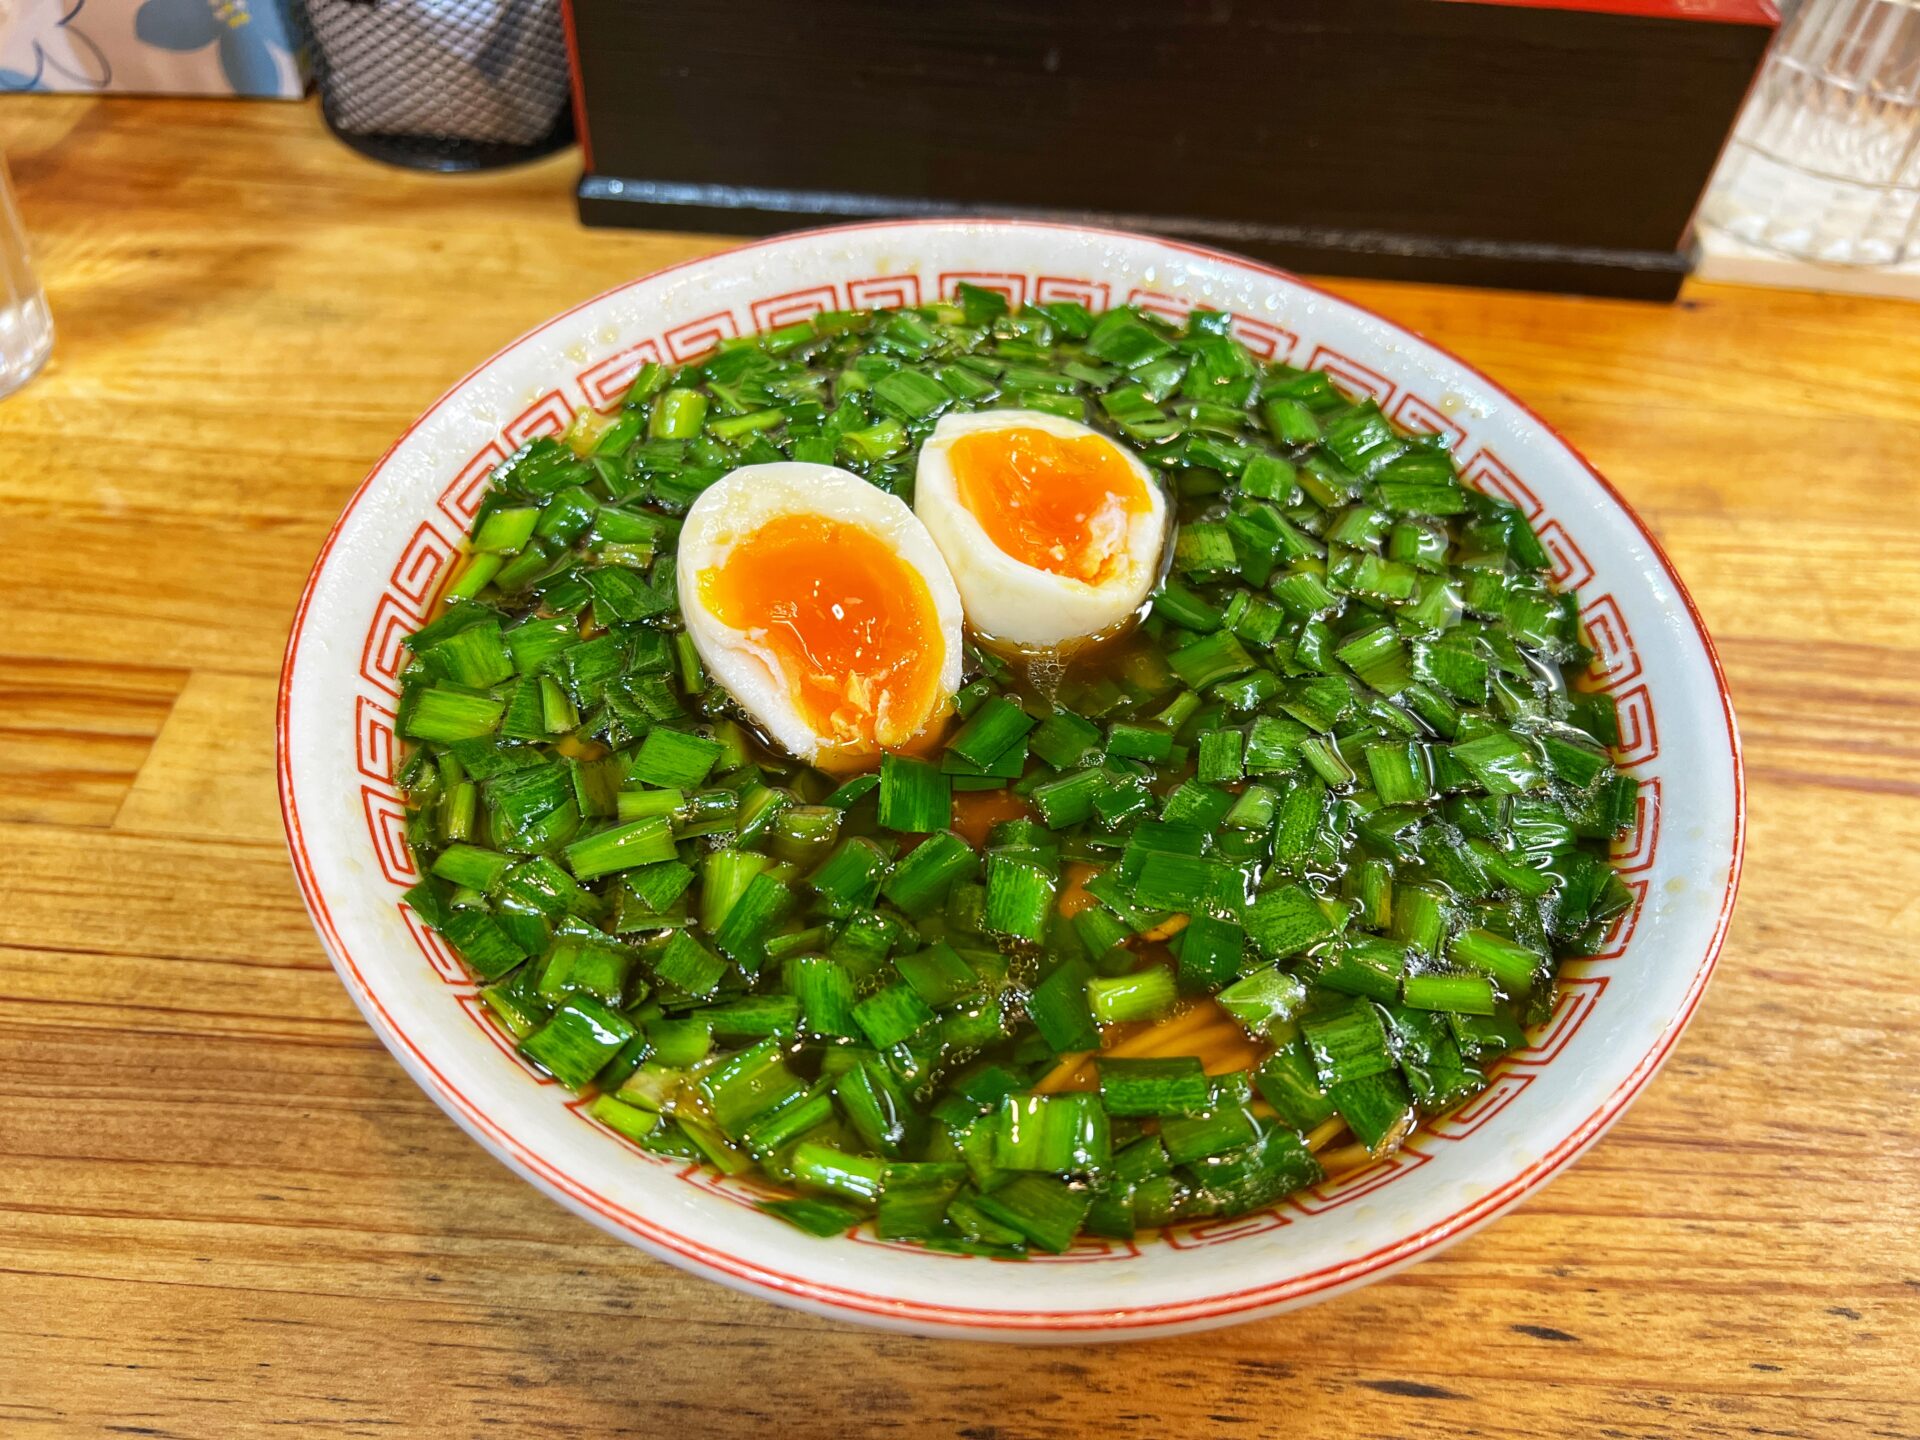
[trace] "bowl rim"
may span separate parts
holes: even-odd
[[[312,564],[291,624],[276,695],[276,782],[286,840],[304,905],[352,1000],[402,1067],[457,1124],[515,1173],[585,1219],[676,1264],[731,1285],[821,1313],[910,1329],[955,1334],[1020,1330],[1023,1338],[1123,1338],[1226,1323],[1328,1295],[1389,1274],[1460,1239],[1519,1203],[1598,1140],[1658,1071],[1691,1021],[1723,949],[1743,870],[1746,833],[1746,785],[1742,743],[1722,662],[1694,599],[1656,536],[1625,497],[1549,420],[1477,367],[1407,325],[1283,269],[1225,250],[1114,227],[1019,219],[936,217],[871,221],[787,231],[688,258],[612,285],[511,339],[456,380],[394,439],[347,499]],[[289,729],[293,678],[311,602],[341,532],[397,450],[467,384],[525,343],[611,296],[682,270],[769,247],[876,231],[918,229],[1045,231],[1137,241],[1269,276],[1361,314],[1432,349],[1532,420],[1586,472],[1639,535],[1679,597],[1706,659],[1721,706],[1731,767],[1732,825],[1727,870],[1717,917],[1688,989],[1657,1040],[1613,1091],[1551,1150],[1456,1212],[1358,1257],[1316,1270],[1213,1295],[1112,1311],[929,1305],[789,1275],[690,1238],[613,1203],[523,1148],[431,1064],[367,986],[339,935],[309,860],[295,799]]]

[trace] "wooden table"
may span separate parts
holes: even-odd
[[[1019,1350],[898,1338],[804,1317],[687,1277],[573,1219],[494,1163],[412,1086],[353,1010],[305,919],[285,856],[272,781],[272,693],[292,606],[329,522],[375,456],[454,377],[524,328],[613,283],[722,243],[683,235],[583,232],[572,215],[573,156],[485,179],[415,177],[363,161],[326,136],[311,105],[3,99],[0,125],[60,332],[50,370],[0,409],[0,1352],[0,1433],[245,1437],[300,1423],[308,1435],[1070,1435],[1912,1435],[1920,1431],[1920,1069],[1920,307],[1867,300],[1696,286],[1674,307],[1347,282],[1335,286],[1421,329],[1527,397],[1623,488],[1665,541],[1719,640],[1745,731],[1752,791],[1747,884],[1716,983],[1665,1074],[1595,1151],[1516,1214],[1395,1280],[1272,1322],[1127,1348]]]

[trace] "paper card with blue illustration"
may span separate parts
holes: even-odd
[[[291,0],[0,0],[0,92],[57,91],[219,95],[293,99],[304,95],[311,69]]]

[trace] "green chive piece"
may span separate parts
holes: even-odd
[[[1194,915],[1179,938],[1179,979],[1181,988],[1190,992],[1212,991],[1231,980],[1239,971],[1245,947],[1245,932],[1239,924],[1206,915]]]
[[[726,963],[687,931],[675,931],[655,965],[655,976],[661,983],[674,986],[692,995],[709,996],[718,986],[726,971]]]
[[[1385,1070],[1354,1079],[1334,1083],[1328,1086],[1328,1095],[1357,1138],[1372,1152],[1378,1153],[1397,1144],[1411,1127],[1416,1117],[1411,1095],[1397,1071]]]
[[[1141,1059],[1102,1057],[1097,1062],[1102,1103],[1109,1115],[1133,1117],[1191,1116],[1204,1112],[1212,1102],[1212,1090],[1199,1058]]]
[[[1009,1096],[1002,1102],[993,1163],[1002,1170],[1045,1171],[1062,1174],[1083,1173],[1103,1167],[1112,1158],[1108,1117],[1097,1096],[1085,1092],[1044,1096]]]
[[[1521,739],[1510,732],[1495,730],[1471,740],[1461,742],[1449,747],[1448,753],[1453,760],[1471,772],[1488,792],[1498,795],[1520,794],[1541,784],[1546,776],[1531,752]]]
[[[714,945],[750,975],[757,975],[767,957],[766,944],[776,926],[796,904],[796,898],[787,883],[771,872],[763,871],[753,877],[737,901],[713,931]]]
[[[584,1088],[617,1051],[635,1036],[635,1028],[627,1018],[588,996],[576,995],[558,1008],[550,1020],[520,1041],[520,1051],[574,1091]]]
[[[934,1012],[904,981],[878,992],[854,1006],[853,1018],[872,1043],[881,1050],[904,1041],[934,1020]]]
[[[1030,738],[1030,747],[1033,753],[1058,770],[1067,770],[1084,763],[1099,745],[1100,733],[1098,727],[1081,717],[1070,712],[1057,710],[1033,731]]]
[[[1272,1105],[1283,1121],[1299,1130],[1311,1130],[1333,1115],[1333,1102],[1324,1094],[1311,1053],[1303,1041],[1279,1047],[1255,1071],[1255,1084],[1261,1096]]]
[[[1052,908],[1055,886],[1054,876],[1041,865],[1012,854],[996,853],[988,858],[985,927],[996,934],[1037,943],[1043,938],[1046,918]]]
[[[1065,829],[1082,823],[1094,815],[1098,800],[1112,787],[1105,772],[1097,767],[1067,773],[1035,787],[1030,796],[1047,827],[1056,830]]]
[[[863,1219],[860,1211],[828,1201],[802,1198],[757,1201],[754,1207],[815,1237],[828,1238],[843,1234]]]
[[[432,862],[431,873],[454,884],[482,892],[491,890],[513,866],[513,859],[498,852],[467,844],[453,844],[443,851]]]
[[[1168,1155],[1176,1165],[1187,1164],[1212,1156],[1239,1149],[1256,1141],[1259,1135],[1258,1124],[1246,1108],[1252,1095],[1235,1090],[1229,1082],[1237,1079],[1244,1085],[1244,1077],[1224,1077],[1211,1083],[1208,1108],[1198,1115],[1162,1118],[1159,1135]]]
[[[1032,991],[1028,1001],[1029,1019],[1054,1053],[1100,1048],[1100,1034],[1090,1008],[1088,992],[1091,973],[1085,961],[1076,958],[1061,963]]]
[[[1171,732],[1157,727],[1127,723],[1118,723],[1109,728],[1106,753],[1111,757],[1131,758],[1163,763],[1170,758],[1176,740]]]
[[[505,708],[504,703],[492,697],[439,687],[431,687],[414,693],[402,709],[398,728],[405,737],[427,742],[445,744],[492,735],[497,728]]]
[[[641,783],[672,788],[690,788],[704,781],[725,748],[718,743],[686,732],[655,728],[647,734],[637,755],[628,768],[628,779]]]
[[[629,1105],[610,1095],[602,1094],[596,1097],[589,1109],[592,1117],[629,1140],[642,1141],[660,1122],[660,1114]]]
[[[979,706],[947,744],[947,750],[979,767],[989,767],[1039,723],[1019,706],[1001,696],[993,696]]]
[[[1233,632],[1221,630],[1195,641],[1169,654],[1167,661],[1181,681],[1193,689],[1202,689],[1219,681],[1243,674],[1254,668],[1255,662]]]
[[[1496,1009],[1496,998],[1491,980],[1485,975],[1428,972],[1409,976],[1404,980],[1402,1000],[1405,1004],[1417,1009],[1489,1016]]]
[[[676,852],[670,819],[663,815],[655,815],[604,829],[566,846],[563,853],[569,867],[577,878],[584,881],[642,865],[675,858]]]
[[[1315,1014],[1301,1021],[1301,1030],[1319,1082],[1324,1090],[1344,1081],[1351,1081],[1382,1073],[1392,1067],[1385,1030],[1376,1006],[1362,1000],[1344,1008]]]
[[[1203,782],[1220,783],[1240,780],[1245,774],[1244,751],[1245,738],[1242,732],[1235,730],[1208,731],[1200,735],[1196,777]]]
[[[1271,958],[1285,958],[1302,952],[1314,944],[1335,934],[1337,929],[1313,895],[1298,884],[1285,884],[1257,895],[1245,916],[1247,932],[1261,952]]]
[[[1467,929],[1453,937],[1447,948],[1447,958],[1455,963],[1485,973],[1508,994],[1523,994],[1530,990],[1544,967],[1545,957],[1524,945],[1485,929]]]
[[[1321,987],[1387,1002],[1398,998],[1409,955],[1407,950],[1391,941],[1361,936],[1350,936],[1336,943],[1320,960],[1316,978]]]
[[[804,1141],[793,1150],[791,1166],[796,1181],[802,1185],[868,1205],[877,1201],[882,1187],[885,1165],[880,1160],[848,1153],[820,1143]]]
[[[933,1239],[950,1235],[954,1229],[947,1219],[947,1209],[968,1177],[965,1165],[947,1163],[889,1164],[884,1167],[875,1223],[876,1232],[885,1239]]]
[[[1087,987],[1088,1001],[1096,1020],[1102,1023],[1151,1020],[1167,1014],[1178,996],[1173,973],[1160,965],[1126,975],[1109,977],[1095,975],[1089,979]]]
[[[1024,1236],[1031,1244],[1052,1254],[1068,1251],[1092,1201],[1090,1194],[1047,1175],[1021,1174],[991,1192],[979,1195],[971,1202],[984,1216]]]
[[[1217,1002],[1238,1020],[1249,1033],[1256,1036],[1265,1035],[1299,1015],[1306,1001],[1307,987],[1298,977],[1273,966],[1255,970],[1222,989],[1216,997]]]
[[[889,901],[909,915],[924,915],[941,905],[955,882],[973,876],[978,862],[976,854],[966,841],[951,831],[942,830],[930,835],[898,862],[882,885],[882,892]]]
[[[889,753],[882,758],[879,786],[879,822],[884,828],[909,833],[924,833],[944,830],[951,821],[951,790],[949,778],[935,765],[908,757]]]
[[[916,951],[894,958],[895,969],[921,999],[934,1008],[949,1006],[981,991],[981,978],[951,945],[943,941]]]
[[[673,388],[665,391],[654,402],[648,428],[649,437],[656,439],[689,439],[698,434],[704,422],[708,404],[706,396],[693,389]]]

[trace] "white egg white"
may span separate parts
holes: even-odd
[[[763,642],[764,630],[734,628],[720,619],[702,600],[697,577],[707,570],[724,566],[735,545],[777,517],[796,514],[816,515],[860,528],[880,539],[924,580],[931,597],[938,625],[940,698],[933,714],[940,714],[961,683],[962,604],[947,566],[924,526],[901,499],[838,467],[798,461],[744,466],[729,473],[703,491],[685,517],[678,548],[676,574],[681,610],[689,634],[708,672],[776,742],[797,758],[817,763],[834,740],[817,732],[793,703],[793,686],[776,653]]]
[[[1082,423],[1030,410],[994,410],[943,416],[921,449],[916,476],[915,511],[945,558],[965,606],[967,620],[983,638],[1020,646],[1050,648],[1113,629],[1138,611],[1158,581],[1168,526],[1168,508],[1163,492],[1144,463],[1128,449]],[[961,435],[1017,429],[1038,430],[1065,438],[1097,437],[1114,446],[1145,484],[1151,508],[1143,514],[1112,517],[1122,562],[1113,576],[1097,585],[1028,565],[1001,550],[960,499],[949,450]]]

